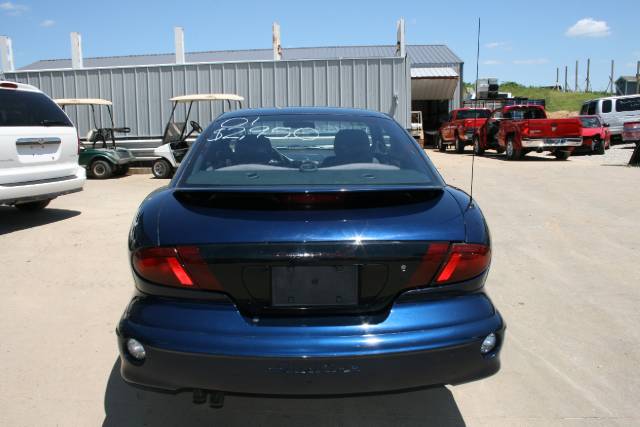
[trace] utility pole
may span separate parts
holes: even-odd
[[[588,58],[587,61],[586,79],[586,83],[585,92],[590,92],[590,58]]]
[[[614,95],[615,91],[614,74],[614,60],[611,60],[611,65],[610,84],[610,94],[613,95]]]
[[[556,77],[555,90],[558,90],[560,86],[559,79],[559,67],[556,67]]]
[[[567,92],[568,90],[568,66],[565,66],[564,81],[564,91]]]
[[[576,60],[575,65],[575,86],[574,91],[577,92],[578,92],[578,74],[579,62],[580,61]]]

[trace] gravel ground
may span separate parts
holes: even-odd
[[[502,156],[489,155],[476,159],[474,195],[486,216],[492,232],[494,257],[486,288],[508,323],[501,371],[489,379],[459,386],[376,396],[317,399],[296,399],[229,396],[221,411],[191,404],[189,394],[168,395],[139,390],[126,385],[119,376],[114,328],[130,297],[133,289],[126,253],[126,235],[136,208],[146,194],[165,183],[143,175],[87,183],[83,192],[59,198],[45,212],[29,215],[0,206],[0,247],[2,251],[0,301],[0,425],[7,426],[276,425],[283,425],[582,426],[637,426],[640,389],[640,291],[639,196],[640,168],[602,166],[625,163],[631,151],[617,145],[604,156],[576,156],[562,162],[537,153],[517,162],[505,162]],[[429,151],[430,156],[449,183],[469,190],[471,156]]]

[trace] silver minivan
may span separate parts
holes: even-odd
[[[620,142],[624,123],[627,122],[640,120],[640,95],[628,95],[626,96],[619,96],[600,98],[588,101],[583,104],[580,113],[582,115],[598,115],[605,124],[609,125],[610,134],[612,138]]]

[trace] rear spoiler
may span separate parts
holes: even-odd
[[[178,188],[173,191],[174,197],[183,204],[220,209],[257,210],[322,210],[378,208],[420,203],[426,202],[440,197],[444,191],[443,187],[439,186],[431,187],[406,187],[366,189],[318,189],[311,190],[267,188],[262,190],[254,188],[250,189],[208,188]]]

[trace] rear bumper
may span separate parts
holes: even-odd
[[[0,184],[0,204],[14,204],[41,200],[52,199],[61,195],[81,191],[86,180],[86,172],[84,168],[78,167],[74,175],[50,179],[6,184]]]
[[[457,384],[484,378],[497,372],[500,366],[499,353],[504,335],[504,322],[484,293],[439,300],[396,303],[387,316],[344,316],[333,318],[310,318],[246,319],[229,303],[199,303],[152,297],[135,297],[121,320],[117,330],[121,359],[121,374],[126,381],[139,385],[173,391],[195,388],[240,393],[300,395],[353,394],[398,390],[440,384]],[[126,338],[135,338],[145,346],[146,358],[143,363],[136,362],[125,350]],[[480,345],[485,336],[492,332],[497,333],[499,344],[493,352],[483,357],[480,352]]]
[[[579,137],[571,138],[551,138],[529,139],[524,139],[520,142],[523,148],[543,149],[551,149],[571,147],[580,147],[583,143],[583,139]]]

